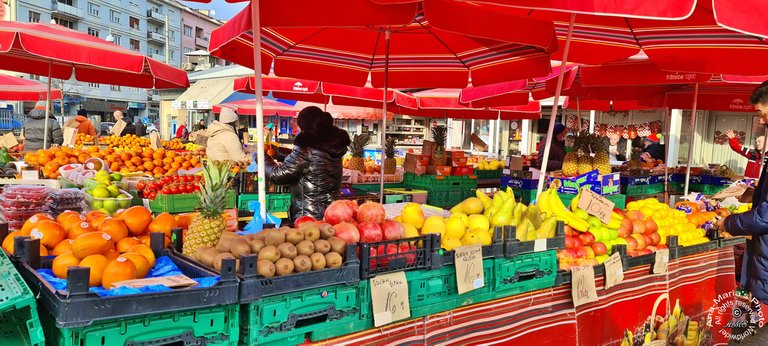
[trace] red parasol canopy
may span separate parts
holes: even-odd
[[[0,99],[7,101],[35,101],[45,99],[47,94],[47,85],[34,81],[8,75],[0,75]],[[62,99],[62,92],[58,89],[51,89],[51,99]]]
[[[331,105],[327,105],[304,102],[300,102],[293,106],[279,102],[265,99],[264,102],[264,116],[271,116],[296,117],[301,110],[307,107],[312,106],[323,108],[332,115],[335,119],[351,119],[382,120],[382,112],[380,109]],[[214,113],[220,113],[222,108],[230,108],[235,110],[239,115],[256,115],[256,106],[255,99],[248,99],[216,105],[214,105],[212,109]],[[390,121],[393,117],[393,113],[388,113],[388,118]]]

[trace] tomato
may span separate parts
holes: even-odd
[[[193,185],[188,185],[190,184],[184,186],[186,194],[187,193],[191,193],[195,191],[195,186]]]
[[[180,192],[180,191],[179,187],[175,186],[174,186],[170,188],[170,193],[173,194],[179,194]]]
[[[157,194],[154,192],[150,193],[147,197],[148,199],[153,200],[155,199]]]
[[[137,183],[137,189],[140,191],[144,190],[146,187],[146,183],[142,181],[141,181]]]

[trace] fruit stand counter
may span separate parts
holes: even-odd
[[[657,321],[653,326],[654,336],[660,334],[669,335],[670,340],[685,341],[686,345],[706,345],[714,343],[727,343],[732,330],[723,328],[731,316],[730,307],[734,300],[735,283],[733,247],[729,246],[672,260],[668,263],[668,272],[664,274],[651,274],[652,264],[639,266],[624,272],[624,280],[616,286],[605,290],[603,273],[596,274],[595,285],[599,301],[574,307],[570,283],[563,283],[555,287],[464,307],[449,311],[319,342],[311,345],[427,345],[450,344],[454,345],[495,344],[526,345],[530,344],[563,345],[640,345],[651,338],[643,331],[652,326],[645,324],[653,314]],[[706,325],[712,307],[716,314],[720,310],[722,321],[714,315],[712,326]]]

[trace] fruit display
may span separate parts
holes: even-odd
[[[91,210],[98,210],[107,214],[112,215],[120,209],[128,208],[132,200],[132,196],[126,192],[119,189],[114,183],[122,180],[122,175],[118,173],[109,173],[103,170],[97,172],[91,180],[86,182],[87,186],[85,190],[86,196],[86,200]]]
[[[202,176],[192,175],[169,175],[162,178],[149,181],[141,181],[137,183],[137,189],[140,197],[154,200],[158,194],[167,194],[165,195],[192,193],[200,191],[204,181]]]
[[[445,148],[447,137],[447,127],[442,125],[434,126],[431,130],[432,138],[435,144],[434,151],[431,158],[432,160],[432,164],[436,166],[446,166],[448,157],[447,159]]]
[[[182,149],[187,150],[192,152],[196,152],[201,151],[205,149],[206,148],[202,146],[193,142],[188,142],[184,144],[184,148]]]
[[[386,157],[383,162],[384,170],[384,174],[395,174],[397,169],[397,162],[395,158],[395,148],[397,144],[395,137],[388,137],[385,144],[384,149],[385,155]]]
[[[213,162],[203,166],[203,172],[204,184],[199,193],[199,205],[200,213],[194,217],[184,235],[183,253],[188,256],[192,256],[200,247],[212,247],[217,245],[222,235],[226,230],[226,222],[222,214],[226,206],[227,200],[227,191],[231,188],[233,176],[229,163]]]
[[[348,162],[348,169],[354,170],[365,173],[366,169],[365,161],[363,157],[364,155],[364,149],[370,140],[370,136],[367,132],[362,134],[355,134],[353,137],[348,149],[351,153],[351,157]]]
[[[17,185],[5,187],[0,195],[0,216],[7,223],[10,230],[19,230],[25,223],[28,219],[43,209],[47,201],[48,196],[52,189],[41,186],[31,186]]]
[[[502,160],[492,160],[478,159],[477,162],[477,166],[476,166],[478,170],[499,170],[504,168],[505,164],[506,163]]]
[[[374,202],[366,202],[358,206],[355,201],[347,200],[336,200],[325,211],[323,221],[331,225],[334,230],[334,235],[349,244],[361,242],[377,242],[385,240],[395,240],[414,237],[419,235],[409,230],[405,223],[395,220],[386,220],[386,212],[381,204]],[[303,222],[312,221],[311,217],[307,216],[297,219],[296,226]]]
[[[167,150],[182,150],[186,149],[186,147],[184,143],[179,139],[175,138],[171,140],[162,140],[161,143],[163,147]]]
[[[96,175],[96,170],[86,169],[85,165],[78,163],[76,164],[69,164],[59,167],[58,172],[60,177],[64,179],[70,183],[79,186],[83,186],[86,180],[92,178]]]
[[[79,189],[60,189],[52,190],[48,196],[46,203],[43,209],[43,211],[51,215],[58,215],[68,210],[74,211],[79,213],[84,211],[84,193]]]
[[[146,137],[139,137],[133,134],[129,134],[122,136],[117,136],[113,135],[100,137],[100,144],[103,144],[115,149],[133,149],[137,147],[150,147],[150,139]]]
[[[283,227],[279,229],[271,229],[263,230],[255,234],[239,235],[229,232],[224,232],[215,246],[203,246],[196,249],[192,256],[201,263],[220,272],[222,259],[231,258],[236,260],[236,268],[239,268],[241,256],[250,254],[259,256],[255,269],[259,275],[266,278],[295,274],[310,271],[322,270],[328,268],[338,268],[342,266],[346,248],[346,241],[334,236],[334,229],[330,224],[321,222],[305,222],[297,228]]]
[[[681,246],[689,246],[704,243],[710,240],[706,236],[706,230],[699,227],[714,219],[718,215],[714,212],[710,218],[697,224],[699,218],[708,216],[703,214],[689,218],[685,211],[671,208],[670,206],[655,199],[651,198],[643,200],[634,201],[627,204],[627,218],[638,218],[641,214],[652,220],[657,224],[658,232],[661,237],[659,244],[665,245],[668,236],[673,235],[678,237],[678,244]]]
[[[589,134],[587,130],[577,133],[574,139],[574,150],[565,156],[562,167],[562,171],[565,176],[574,176],[587,173],[593,170],[598,170],[599,174],[607,174],[611,173],[611,169],[608,150],[608,139],[596,134]]]
[[[90,145],[94,145],[95,143],[95,139],[96,137],[86,134],[82,133],[78,133],[76,136],[75,146],[81,147],[86,144]]]
[[[671,345],[690,346],[709,345],[713,344],[712,333],[708,328],[705,320],[695,320],[690,316],[686,316],[683,312],[677,299],[670,315],[669,313],[664,319],[657,315],[655,319],[650,316],[643,325],[637,328],[634,332],[629,330],[624,330],[624,334],[620,346],[635,346],[650,345],[656,343]]]

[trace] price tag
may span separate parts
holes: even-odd
[[[534,252],[538,252],[545,251],[547,248],[547,239],[536,239],[534,242]]]
[[[480,244],[474,244],[460,247],[455,249],[455,265],[458,293],[462,294],[484,286],[484,277],[482,257],[482,248]]]
[[[157,132],[153,132],[151,133],[150,134],[150,142],[152,149],[158,149],[163,147],[162,142],[160,136]]]
[[[594,268],[588,265],[587,266],[583,266],[572,268],[572,278],[571,282],[572,288],[572,298],[574,303],[574,307],[593,302],[598,300],[595,284]]]
[[[666,273],[668,271],[669,253],[669,249],[660,249],[655,252],[655,260],[653,268],[653,273],[656,274]]]
[[[19,144],[16,138],[12,132],[8,132],[0,138],[2,141],[4,147],[9,148],[13,147]]]
[[[599,195],[587,188],[583,188],[581,192],[581,196],[579,199],[578,208],[583,210],[589,214],[594,216],[601,220],[603,223],[608,224],[615,205],[615,203]]]
[[[624,276],[623,271],[623,267],[620,255],[618,252],[614,252],[604,263],[605,271],[605,290],[615,286],[623,281]]]
[[[374,326],[378,327],[392,322],[410,317],[410,311],[407,280],[404,272],[394,272],[396,273],[383,274],[370,279],[371,297],[373,310]]]
[[[32,170],[22,170],[21,173],[21,178],[24,180],[35,180],[39,179],[39,171],[35,169],[30,169]]]

